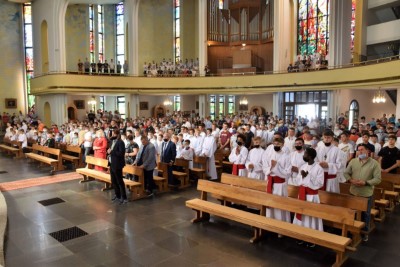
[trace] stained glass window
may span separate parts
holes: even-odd
[[[181,109],[181,97],[179,96],[174,96],[174,111],[180,111]]]
[[[216,109],[216,97],[215,95],[211,95],[209,96],[209,100],[210,106],[209,104],[210,110],[210,116],[213,121],[215,119]]]
[[[30,81],[34,74],[33,55],[32,21],[32,10],[31,3],[24,3],[23,7],[24,37],[25,60],[26,80],[26,90],[28,98],[28,107],[32,107],[35,103],[35,97],[30,94]]]
[[[225,96],[219,96],[219,101],[218,105],[219,111],[218,109],[219,116],[224,116],[225,112]]]
[[[180,49],[180,0],[174,0],[174,40],[175,38],[174,48],[175,62],[179,62],[181,58]]]
[[[115,8],[116,12],[115,11],[116,17],[116,54],[117,56],[116,63],[120,62],[120,64],[124,64],[125,58],[125,38],[124,31],[125,33],[124,26],[124,6],[123,2],[118,3],[120,4],[116,4]]]
[[[228,114],[230,114],[230,115],[234,113],[235,111],[235,96],[231,95],[229,95],[228,98]]]
[[[351,27],[351,51],[353,51],[354,47],[355,30],[355,25],[356,9],[356,0],[352,0],[352,10]]]
[[[89,46],[90,58],[90,62],[94,62],[94,54],[95,56],[94,49],[95,44],[94,29],[94,9],[93,4],[90,4],[89,7]]]
[[[219,9],[223,9],[224,5],[224,0],[219,0]]]
[[[298,0],[298,55],[310,55],[316,53],[323,55],[328,54],[329,40],[329,0]]]
[[[99,5],[97,6],[98,22],[98,52],[99,60],[102,62],[104,62],[104,15],[104,9],[103,5]]]

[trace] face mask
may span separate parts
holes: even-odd
[[[274,150],[277,152],[281,150],[281,147],[279,146],[274,146]]]
[[[303,161],[308,162],[308,158],[307,157],[303,157]]]
[[[295,149],[299,151],[302,150],[303,146],[295,146]]]
[[[259,148],[261,146],[259,145],[254,145],[254,148]]]
[[[238,146],[242,146],[243,144],[243,142],[239,141],[237,141]]]
[[[163,139],[164,142],[168,142],[168,139]]]
[[[361,160],[363,160],[367,158],[367,155],[365,154],[361,154],[357,157]]]
[[[328,142],[323,144],[325,144],[325,146],[329,147],[331,144],[332,143]]]

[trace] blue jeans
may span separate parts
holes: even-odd
[[[368,199],[368,202],[367,210],[366,212],[362,212],[361,217],[362,217],[362,221],[365,222],[365,228],[364,226],[363,231],[369,232],[370,226],[371,213],[372,203],[373,197],[371,196],[366,198]]]

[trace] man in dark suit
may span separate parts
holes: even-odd
[[[115,194],[111,201],[119,200],[120,204],[124,204],[128,203],[125,186],[122,175],[122,171],[125,164],[125,143],[121,140],[121,136],[118,129],[113,129],[111,140],[112,142],[111,148],[109,148],[107,152],[109,155],[108,161],[109,160],[111,180],[113,188],[114,188]]]
[[[156,150],[153,144],[148,140],[147,136],[142,135],[141,138],[142,146],[139,151],[135,161],[134,164],[135,165],[139,167],[144,169],[144,175],[145,189],[149,197],[153,195],[153,189],[155,188],[155,184],[153,178],[153,172],[156,166]]]
[[[173,175],[173,164],[175,160],[176,156],[176,145],[170,140],[170,136],[168,132],[163,135],[163,141],[161,149],[160,161],[168,164],[168,184],[172,186],[176,186],[179,185],[179,181],[174,178]]]

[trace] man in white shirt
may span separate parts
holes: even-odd
[[[247,173],[247,177],[262,180],[264,180],[263,165],[262,165],[264,149],[261,146],[262,138],[258,136],[253,139],[254,144],[252,149],[249,152],[247,157],[245,166],[246,166]]]
[[[238,135],[237,140],[237,147],[231,150],[231,152],[229,156],[229,160],[232,164],[233,162],[232,173],[233,175],[237,175],[239,176],[246,177],[246,169],[245,165],[248,154],[248,149],[244,146],[245,140],[245,136],[243,135]]]
[[[341,166],[342,162],[339,151],[339,148],[333,145],[333,132],[330,130],[326,130],[323,135],[323,139],[324,147],[319,147],[316,149],[317,153],[317,157],[316,160],[319,164],[324,170],[324,186],[322,190],[326,190],[327,192],[340,193],[339,182],[337,177],[337,173]]]
[[[345,153],[347,157],[347,162],[345,163],[350,162],[350,160],[355,157],[354,156],[355,151],[354,150],[354,146],[349,142],[349,138],[347,133],[345,132],[340,135],[340,139],[341,141],[339,145],[338,146],[339,149]]]
[[[194,151],[190,146],[190,140],[185,140],[183,144],[183,149],[182,149],[180,154],[180,158],[182,158],[189,161],[189,168],[193,168],[193,161]]]
[[[217,144],[214,137],[211,134],[212,131],[211,128],[207,129],[207,135],[204,139],[203,146],[202,144],[201,156],[204,156],[208,158],[208,166],[207,175],[211,177],[210,178],[211,180],[215,180],[218,178],[216,168],[214,154],[217,148]]]
[[[290,152],[290,153],[291,175],[288,181],[288,184],[291,185],[299,186],[298,180],[298,176],[300,167],[306,163],[303,159],[304,151],[304,140],[298,137],[295,141],[295,151]]]
[[[90,152],[92,148],[92,132],[87,129],[87,127],[85,127],[84,142],[83,141],[84,148],[84,152],[82,156],[82,162],[85,163],[86,157]]]
[[[275,138],[270,146],[271,148],[268,147],[263,156],[263,171],[265,176],[268,177],[267,192],[276,195],[288,197],[287,185],[287,181],[291,173],[291,169],[289,155],[282,150],[284,143],[283,138]],[[283,221],[290,222],[290,212],[278,209],[267,208],[266,212],[266,216],[272,218]]]
[[[295,129],[293,128],[289,128],[288,132],[288,136],[284,139],[284,146],[288,148],[290,152],[292,152],[296,150],[294,146],[295,146],[296,137],[295,134]]]
[[[27,143],[27,137],[23,129],[22,128],[18,130],[18,134],[17,141],[21,143],[21,147],[24,153],[26,153],[26,149],[28,144]]]
[[[142,146],[141,137],[140,131],[137,129],[135,129],[134,132],[134,142],[138,144],[139,148]]]

